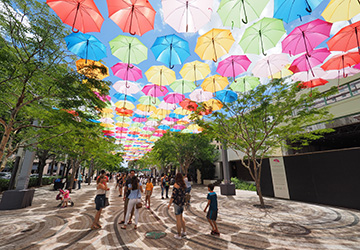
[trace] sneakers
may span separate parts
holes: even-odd
[[[215,231],[211,231],[211,235],[220,236],[220,233]]]
[[[186,237],[187,235],[186,231],[185,233],[184,231],[181,235],[182,237]]]
[[[177,234],[175,234],[174,237],[175,239],[179,239],[179,240],[183,238]]]
[[[164,197],[160,198],[163,199],[164,199]]]

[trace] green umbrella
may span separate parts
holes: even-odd
[[[137,64],[147,59],[147,54],[148,50],[146,46],[142,43],[135,37],[130,37],[122,35],[120,35],[115,38],[109,42],[110,47],[113,55],[120,59],[122,62],[129,63],[127,64],[133,63]]]
[[[124,123],[131,123],[132,121],[130,118],[121,116],[119,116],[115,118],[117,121]]]
[[[246,29],[239,43],[243,49],[245,53],[249,53],[258,54],[262,53],[266,56],[265,51],[276,46],[276,45],[285,32],[283,21],[279,19],[265,17],[251,26]]]
[[[182,79],[174,81],[171,85],[170,83],[170,88],[175,92],[183,94],[186,93],[194,91],[196,88],[196,86],[194,82],[192,81]]]
[[[154,105],[152,106],[158,105],[160,104],[160,100],[158,98],[149,96],[141,96],[138,100],[141,104],[146,105]]]
[[[136,127],[140,128],[144,127],[144,124],[142,123],[137,122],[133,122],[131,125],[131,127]]]
[[[253,89],[259,85],[260,83],[260,81],[258,77],[248,76],[244,76],[246,77],[241,77],[236,79],[230,86],[231,89],[238,92],[245,92]]]
[[[233,26],[241,28],[242,23],[245,24],[259,18],[260,15],[269,1],[270,0],[255,0],[257,1],[249,0],[222,0],[218,9],[218,13],[222,21],[224,26],[229,26],[233,27]]]

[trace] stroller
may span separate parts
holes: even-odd
[[[56,207],[66,207],[68,206],[68,202],[69,202],[71,207],[74,206],[74,202],[72,202],[72,201],[69,194],[69,190],[67,190],[59,189],[59,192],[56,197],[56,200],[61,200],[60,204]]]

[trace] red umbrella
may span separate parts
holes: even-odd
[[[125,108],[120,108],[116,107],[115,110],[116,111],[118,115],[125,116],[131,116],[133,112],[132,110],[124,109]]]
[[[316,79],[305,82],[299,84],[299,87],[304,88],[313,88],[317,86],[325,85],[329,81],[319,78],[317,79]]]
[[[191,111],[195,111],[197,109],[198,105],[197,106],[196,102],[193,101],[187,98],[178,104],[184,109]]]
[[[338,70],[343,69],[343,78],[348,77],[346,76],[344,68],[349,67],[356,64],[360,63],[360,54],[357,52],[347,52],[349,53],[338,55],[336,55],[331,58],[320,67],[324,69],[325,70]]]
[[[46,2],[56,13],[65,24],[72,26],[72,31],[76,32],[80,31],[84,33],[91,32],[100,32],[102,24],[104,19],[100,13],[93,0],[47,0]],[[74,30],[77,29],[77,31]]]
[[[330,54],[330,53],[327,48],[320,48],[322,49],[317,49],[309,52],[309,55],[305,54],[295,59],[289,68],[289,70],[293,72],[294,73],[305,71],[309,71],[309,69],[314,77],[314,71],[313,73],[312,68],[322,63]]]
[[[123,32],[127,32],[133,35],[137,34],[137,35],[141,36],[150,30],[154,29],[154,23],[156,11],[153,8],[148,0],[107,0],[109,16],[122,30]]]
[[[360,45],[359,41],[360,37],[360,21],[356,22],[343,28],[338,32],[327,42],[328,46],[331,51],[343,51],[345,52],[354,48],[358,47],[359,54],[360,52]]]

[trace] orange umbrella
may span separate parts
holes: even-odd
[[[344,68],[360,63],[360,54],[357,52],[349,52],[345,54],[336,55],[331,58],[322,65],[321,68],[325,70],[339,70],[343,69],[343,77],[345,78],[346,76]]]

